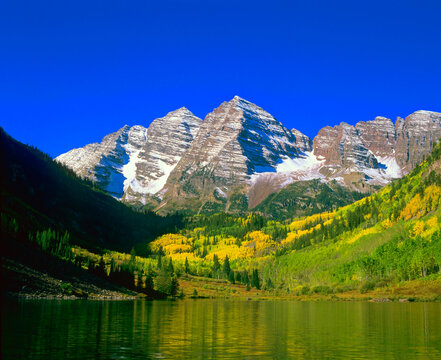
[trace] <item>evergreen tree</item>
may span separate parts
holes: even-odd
[[[243,274],[242,278],[242,282],[245,284],[249,284],[250,282],[249,276],[247,271],[246,270]]]
[[[171,296],[175,296],[176,295],[179,288],[179,283],[176,275],[173,275],[171,278],[170,294]]]
[[[172,295],[172,296],[176,295],[177,291],[179,287],[179,284],[176,276],[174,275],[171,276],[167,268],[163,267],[159,272],[159,273],[155,280],[156,287],[157,291],[158,291],[166,295]]]
[[[171,258],[170,257],[169,262],[167,268],[168,272],[171,274],[175,273],[174,272],[174,268],[173,263]]]
[[[258,271],[257,269],[254,269],[252,274],[251,285],[252,286],[256,288],[256,289],[260,289],[260,282],[259,278]]]
[[[231,270],[228,255],[226,255],[223,265],[223,271],[224,275],[228,280]]]
[[[213,269],[212,267],[213,273],[214,275],[218,275],[220,268],[220,264],[218,258],[218,257],[215,253],[213,256]]]
[[[238,282],[242,282],[242,279],[241,274],[238,270],[238,272],[235,272],[235,281]]]
[[[271,278],[268,278],[265,283],[265,288],[266,290],[270,290],[274,289],[274,286],[272,282]]]
[[[136,251],[134,247],[132,247],[130,254],[130,261],[133,262],[135,261],[136,257]]]
[[[233,284],[235,284],[235,275],[234,271],[230,271],[228,278],[229,281]]]
[[[105,263],[103,257],[104,256],[101,256],[98,264],[98,273],[100,276],[104,276],[108,274],[106,274]]]
[[[184,269],[185,273],[190,274],[190,270],[189,263],[187,258],[185,258],[185,262],[184,266],[185,270]]]
[[[162,267],[162,255],[160,254],[158,254],[158,258],[157,265],[159,271]]]
[[[110,271],[111,273],[115,271],[116,269],[116,265],[114,260],[112,256],[110,263]]]

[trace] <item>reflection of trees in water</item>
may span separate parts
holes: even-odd
[[[337,358],[436,358],[440,356],[441,308],[438,303],[373,303],[262,301],[210,300],[157,301],[80,301],[36,301],[19,303],[2,311],[2,328],[9,330],[2,333],[2,351],[6,358],[42,358],[46,359],[75,358],[147,358],[161,355],[170,358]]]

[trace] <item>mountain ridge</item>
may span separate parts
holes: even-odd
[[[232,100],[222,103],[202,120],[193,115],[187,108],[183,107],[153,121],[147,129],[140,125],[125,127],[103,138],[101,144],[96,143],[72,150],[55,158],[79,174],[97,182],[99,186],[114,196],[128,203],[151,208],[164,213],[182,210],[199,213],[210,209],[230,211],[232,200],[236,199],[241,204],[237,211],[245,211],[254,208],[269,195],[295,182],[317,179],[325,183],[335,180],[342,186],[352,190],[368,193],[374,189],[408,173],[429,153],[435,143],[441,136],[441,113],[419,110],[403,118],[397,118],[396,122],[380,116],[368,121],[361,121],[352,126],[342,121],[339,125],[323,127],[312,140],[297,129],[290,130],[262,108],[236,95]],[[142,141],[132,141],[132,137],[140,133],[146,134]]]

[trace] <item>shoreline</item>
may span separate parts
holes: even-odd
[[[149,298],[142,294],[137,295],[119,296],[115,296],[95,295],[86,297],[82,297],[74,295],[56,294],[58,295],[42,295],[13,293],[1,293],[2,299],[29,300],[57,300],[55,301],[66,300],[115,301],[133,301],[137,300],[148,301],[170,301],[193,300],[215,300],[238,301],[283,301],[306,302],[358,302],[381,303],[420,303],[424,302],[441,303],[441,295],[436,295],[432,297],[418,296],[409,297],[399,296],[394,297],[366,296],[359,297],[353,296],[338,296],[334,294],[329,296],[276,296],[267,294],[249,297],[231,296],[232,297],[218,296],[207,297],[201,296],[187,296],[182,298],[178,297],[170,297],[163,299],[157,299]]]

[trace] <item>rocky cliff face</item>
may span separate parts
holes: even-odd
[[[299,131],[295,129],[291,129],[292,134],[295,139],[295,143],[298,149],[304,152],[308,152],[312,150],[312,141],[310,138]]]
[[[57,160],[69,166],[80,175],[91,178],[112,195],[130,203],[150,204],[155,208],[165,212],[180,209],[189,209],[193,212],[221,211],[225,210],[236,211],[255,207],[269,195],[294,182],[316,179],[326,182],[335,180],[346,187],[360,191],[367,191],[376,185],[384,185],[393,179],[408,173],[430,152],[433,146],[441,137],[441,113],[418,111],[403,119],[398,118],[395,124],[389,119],[380,116],[371,121],[362,121],[353,126],[346,123],[321,129],[313,141],[296,129],[288,130],[270,114],[256,105],[237,96],[230,101],[222,103],[202,121],[184,107],[153,121],[148,129],[141,126],[125,127],[103,138],[101,143],[91,144],[59,156]]]
[[[390,156],[394,151],[396,139],[396,135],[395,126],[391,120],[384,117],[377,117],[371,121],[360,121],[355,126],[359,137],[364,146],[372,152],[375,157],[381,157]]]
[[[417,111],[404,119],[398,118],[396,124],[396,135],[395,156],[398,164],[405,174],[411,171],[416,165],[422,161],[424,156],[428,155],[436,142],[441,138],[441,113],[426,111]]]
[[[314,154],[324,159],[325,164],[319,171],[327,177],[336,178],[352,188],[360,189],[360,184],[384,185],[393,179],[408,173],[418,164],[422,161],[424,156],[429,154],[434,145],[441,137],[441,113],[427,111],[417,111],[404,119],[398,118],[395,124],[389,119],[382,117],[377,117],[374,121],[359,122],[353,127],[344,123],[334,127],[324,127],[314,139]],[[357,177],[355,174],[362,175]]]
[[[360,137],[356,128],[346,123],[342,123],[338,126],[332,127],[326,127],[320,130],[318,134],[314,139],[313,148],[316,156],[325,160],[322,173],[323,172],[327,175],[333,175],[337,173],[342,169],[352,172],[364,168],[362,167],[372,168],[376,168],[378,164],[376,159],[372,152],[367,148]]]

